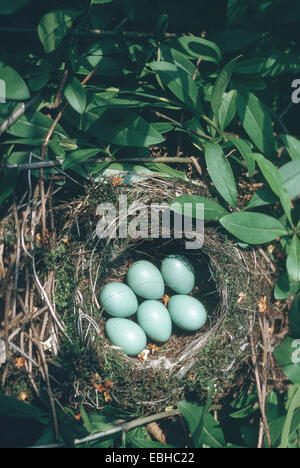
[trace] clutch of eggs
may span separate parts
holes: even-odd
[[[174,254],[164,258],[161,265],[161,271],[149,261],[143,260],[136,261],[130,266],[126,277],[127,285],[120,282],[113,282],[105,285],[100,294],[100,303],[107,313],[113,317],[107,320],[105,328],[106,334],[112,343],[120,348],[130,356],[135,356],[141,353],[147,344],[147,337],[156,342],[163,343],[169,340],[172,332],[172,322],[179,328],[188,332],[196,331],[203,327],[207,319],[207,313],[200,300],[188,295],[193,289],[195,285],[195,274],[193,266],[185,256]],[[178,294],[171,297],[167,308],[158,300],[163,296],[165,289],[165,283]],[[136,315],[137,323],[127,318]],[[138,304],[137,296],[145,300]]]

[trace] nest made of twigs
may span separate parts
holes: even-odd
[[[151,178],[134,185],[116,187],[108,181],[94,186],[80,203],[76,203],[65,217],[61,235],[79,239],[73,245],[72,255],[77,256],[76,275],[77,286],[75,296],[74,313],[81,340],[89,347],[96,350],[103,375],[115,383],[111,393],[114,400],[125,407],[151,407],[157,405],[165,406],[174,403],[184,388],[186,380],[195,381],[200,393],[204,394],[207,381],[212,379],[219,388],[221,395],[226,393],[249,352],[249,330],[250,318],[256,314],[262,293],[269,305],[271,301],[272,282],[266,259],[253,249],[243,250],[221,233],[215,225],[206,225],[203,249],[185,250],[185,239],[98,239],[95,232],[97,220],[95,214],[98,201],[117,201],[118,196],[125,193],[133,200],[146,204],[171,200],[179,195],[196,193],[209,196],[206,186]],[[204,303],[208,311],[208,322],[200,332],[186,334],[174,327],[171,339],[163,345],[148,342],[149,354],[136,357],[129,357],[110,343],[104,332],[105,321],[109,317],[101,307],[98,300],[101,288],[110,281],[124,281],[131,262],[140,259],[147,259],[159,266],[163,257],[171,253],[180,253],[188,256],[195,269],[197,287],[192,294]],[[167,289],[166,294],[171,295],[172,291]]]
[[[200,400],[205,398],[207,381],[214,380],[217,390],[216,399],[227,394],[240,375],[242,367],[250,355],[249,331],[253,318],[258,313],[261,298],[269,312],[273,310],[272,297],[272,273],[267,255],[251,248],[242,249],[224,235],[216,223],[206,223],[203,249],[185,250],[185,239],[99,239],[96,234],[97,219],[96,210],[100,202],[107,201],[117,204],[119,194],[127,194],[129,202],[155,203],[168,202],[181,195],[194,194],[211,197],[205,184],[151,177],[133,185],[116,185],[110,180],[102,181],[89,187],[71,200],[62,202],[52,199],[53,193],[49,189],[46,199],[50,207],[46,214],[49,228],[43,241],[41,231],[44,212],[37,189],[29,204],[21,203],[11,208],[9,216],[2,224],[5,259],[2,263],[3,285],[1,295],[4,325],[0,336],[10,354],[6,363],[2,368],[2,385],[11,383],[12,395],[17,387],[14,382],[22,381],[17,392],[30,393],[25,385],[25,370],[32,388],[38,393],[39,375],[46,384],[49,396],[57,398],[76,409],[81,402],[96,408],[111,400],[126,408],[145,413],[175,404],[188,390]],[[114,280],[124,280],[130,262],[142,258],[148,259],[159,266],[160,260],[169,253],[182,253],[188,256],[195,268],[197,289],[192,293],[206,305],[209,318],[206,327],[197,333],[185,334],[174,328],[171,339],[163,346],[148,342],[148,358],[129,357],[111,345],[105,336],[104,327],[107,317],[99,303],[99,293],[105,283]],[[99,392],[99,381],[112,383],[104,398]],[[23,359],[25,367],[20,368],[14,363],[17,356]]]

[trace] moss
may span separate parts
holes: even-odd
[[[12,397],[16,398],[21,399],[21,395],[23,394],[26,402],[31,402],[35,398],[28,376],[27,372],[23,369],[16,370],[11,368],[7,376],[6,380],[5,389],[5,394]]]
[[[1,223],[0,230],[0,242],[2,242],[8,247],[15,247],[16,237],[15,227],[9,222],[4,222],[7,220],[3,220]]]

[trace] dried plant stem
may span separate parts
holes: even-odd
[[[252,357],[252,361],[254,368],[254,372],[256,383],[257,390],[260,409],[261,415],[262,426],[266,435],[267,440],[269,448],[271,447],[271,440],[270,433],[267,416],[266,415],[266,402],[267,388],[266,381],[261,382],[261,378],[257,361],[257,356],[255,347],[254,334],[254,320],[255,319],[251,318],[250,323],[250,337]],[[260,430],[258,441],[257,448],[262,448],[263,442],[263,432],[264,431]]]
[[[21,104],[17,109],[13,111],[9,117],[1,124],[0,129],[0,136],[6,132],[23,114],[31,107],[38,102],[41,97],[41,94],[39,93],[30,100]]]
[[[61,103],[61,97],[68,75],[68,70],[65,70],[63,77],[60,84],[55,98],[54,103],[47,106],[50,109],[56,109]]]
[[[36,337],[33,337],[28,334],[26,334],[27,338],[34,343],[37,347],[41,358],[44,371],[45,379],[47,387],[50,403],[52,414],[55,433],[56,440],[58,440],[59,436],[58,424],[55,406],[55,403],[51,387],[50,382],[48,367],[47,361],[45,355],[43,348],[38,338],[37,331],[33,328],[34,333]]]
[[[139,418],[135,420],[127,422],[123,422],[115,427],[111,429],[93,434],[82,439],[75,439],[74,445],[77,446],[90,443],[94,441],[99,440],[111,436],[115,434],[127,432],[137,427],[143,426],[160,420],[177,416],[181,414],[179,410],[175,409],[170,411],[160,413],[145,417]],[[42,446],[34,447],[31,448],[54,448],[65,447],[64,443],[59,444],[54,444]]]

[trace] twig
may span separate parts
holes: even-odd
[[[122,158],[122,162],[141,163],[155,163],[178,164],[192,164],[192,157],[180,158],[182,157],[168,157],[146,158],[136,158]],[[42,161],[34,163],[14,164],[9,164],[5,165],[6,169],[32,170],[36,169],[54,167],[62,166],[63,162],[61,159],[56,161]],[[109,162],[113,163],[119,161],[108,158],[98,158],[96,159],[88,159],[80,164],[95,164],[105,162]],[[197,159],[193,157],[195,160]],[[65,173],[62,174],[66,175]]]
[[[115,36],[120,33],[118,28],[114,30],[110,30],[92,29],[88,31],[71,31],[70,34],[75,34],[81,36],[94,37],[92,36],[111,37]],[[143,32],[129,31],[122,31],[122,34],[126,37],[132,39],[151,39],[155,37],[154,33]],[[24,34],[36,34],[36,29],[32,28],[24,28],[4,27],[0,27],[0,32],[10,33],[17,34],[17,33]],[[180,34],[176,33],[166,32],[162,37],[167,38],[181,37],[187,34]]]
[[[266,383],[261,384],[261,381],[257,361],[257,357],[255,348],[254,335],[254,320],[251,316],[250,325],[250,337],[252,356],[252,362],[254,367],[254,371],[259,403],[260,409],[263,426],[266,436],[268,443],[269,448],[271,448],[271,440],[269,427],[267,418],[266,413],[266,386],[265,388]],[[262,448],[263,439],[263,435],[260,430],[258,441],[257,448]]]
[[[193,80],[195,81],[198,73],[199,73],[199,69],[203,56],[201,55],[198,59],[196,64],[193,76]]]
[[[39,93],[30,100],[26,102],[23,102],[18,108],[14,110],[11,114],[0,126],[0,136],[4,133],[31,107],[41,98],[41,93]]]
[[[35,329],[33,328],[34,333],[36,337],[33,337],[26,333],[26,337],[36,345],[39,351],[39,353],[41,357],[45,375],[45,379],[47,387],[50,403],[52,414],[56,440],[60,439],[59,438],[59,435],[58,424],[55,405],[54,399],[51,387],[50,382],[48,367],[48,366],[44,351]]]
[[[190,158],[194,166],[198,172],[201,177],[202,177],[202,170],[198,160],[193,156]]]
[[[68,70],[65,70],[62,80],[60,84],[53,104],[50,104],[46,107],[51,110],[58,108],[61,103],[61,95],[65,84],[68,76]]]
[[[204,139],[211,140],[215,139],[214,138],[200,131],[194,130],[189,127],[183,127],[183,125],[179,122],[162,113],[157,111],[153,111],[154,115],[156,115],[156,116],[172,123],[177,127],[179,128],[183,128],[187,131]],[[201,117],[213,126],[215,127],[214,123],[207,117],[203,115]]]
[[[166,412],[160,413],[145,417],[139,418],[135,420],[128,422],[123,423],[118,426],[111,429],[93,434],[82,439],[75,439],[74,444],[76,446],[91,442],[100,439],[116,434],[129,431],[137,427],[143,426],[155,421],[181,415],[180,411],[176,409]],[[30,447],[31,448],[54,448],[65,447],[64,442],[59,444],[54,444],[42,446]]]

